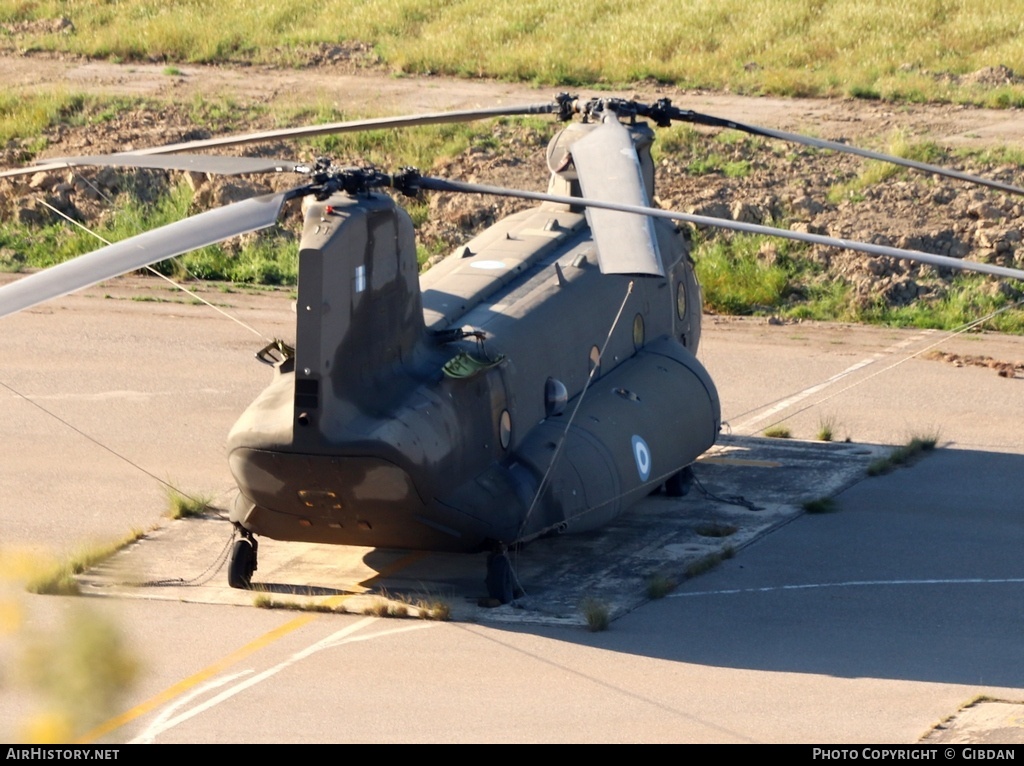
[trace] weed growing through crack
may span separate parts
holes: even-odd
[[[834,416],[825,416],[819,419],[819,426],[816,437],[819,441],[831,442],[834,439],[836,422]]]
[[[435,621],[449,621],[453,615],[450,604],[442,598],[429,596],[417,598],[387,595],[377,599],[370,605],[363,609],[363,614],[385,618],[400,618],[415,617],[421,619]]]
[[[321,613],[345,614],[349,613],[344,605],[333,606],[321,603],[307,603],[292,601],[276,600],[266,594],[261,594],[254,598],[253,605],[258,608]]]
[[[698,559],[687,566],[684,572],[686,579],[691,579],[707,572],[713,569],[723,561],[734,557],[735,553],[734,549],[730,546],[725,546],[721,551],[709,554]]]
[[[405,603],[391,599],[380,598],[363,610],[363,614],[388,618],[405,618],[413,616],[426,620],[447,621],[451,620],[451,607],[444,599],[427,597],[418,599]],[[343,604],[335,605],[274,599],[271,595],[263,593],[254,598],[253,605],[258,608],[333,614],[350,614],[349,610]]]
[[[212,509],[212,497],[204,495],[191,496],[185,494],[174,488],[168,488],[166,492],[168,504],[167,516],[173,520],[201,516]]]
[[[80,591],[75,577],[100,563],[147,534],[142,530],[134,529],[121,540],[84,549],[45,569],[28,581],[25,588],[30,592],[47,595],[77,595]]]
[[[925,452],[933,450],[937,444],[938,440],[937,434],[922,436],[914,436],[906,444],[896,448],[887,456],[876,460],[869,464],[867,470],[868,476],[879,476],[889,473],[897,467],[908,464]]]
[[[370,616],[375,616],[384,618],[396,616],[392,610],[392,603],[386,599],[380,598],[363,610],[363,614]]]
[[[666,596],[676,588],[678,584],[674,578],[660,574],[656,574],[649,579],[647,585],[647,597],[653,600],[660,599]]]
[[[838,505],[834,498],[830,497],[822,497],[805,501],[802,505],[805,512],[811,514],[818,514],[829,513],[838,510]]]
[[[590,632],[600,632],[608,629],[610,622],[610,610],[607,604],[595,598],[588,597],[581,603],[580,608]]]
[[[447,601],[437,598],[418,599],[413,605],[420,619],[439,621],[449,621],[451,618],[451,606]]]
[[[775,438],[786,439],[791,438],[791,432],[788,428],[780,426],[775,426],[769,428],[764,431],[764,436],[770,438]]]

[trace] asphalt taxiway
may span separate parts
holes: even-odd
[[[11,681],[0,688],[0,737],[11,742],[40,701],[14,681],[24,642],[58,637],[67,615],[84,608],[110,617],[142,669],[136,683],[85,737],[96,742],[471,741],[879,742],[1020,741],[1024,682],[1021,476],[1024,471],[1024,381],[978,365],[926,360],[929,348],[1013,362],[1024,359],[1024,343],[1017,338],[708,318],[700,356],[719,385],[727,427],[720,450],[695,468],[702,485],[680,501],[657,495],[594,536],[545,540],[522,551],[515,562],[527,594],[520,605],[481,610],[482,562],[476,559],[313,549],[266,541],[257,578],[274,600],[333,600],[349,613],[325,614],[253,608],[256,593],[226,589],[223,570],[201,585],[127,586],[142,581],[205,578],[231,533],[220,519],[168,522],[163,481],[227,504],[232,490],[222,451],[228,428],[268,375],[250,356],[262,339],[144,280],[127,280],[5,319],[0,520],[5,550],[56,557],[141,527],[145,538],[84,579],[86,592],[120,593],[115,598],[4,597],[19,605],[22,629],[0,639],[0,661]],[[287,292],[212,293],[214,301],[267,334],[287,336],[293,317]],[[380,598],[418,594],[450,597],[455,621],[443,623],[362,614]],[[865,465],[915,434],[936,436],[939,449],[882,477],[866,478]],[[588,596],[608,604],[614,619],[608,631],[592,634],[583,627],[579,600]],[[649,599],[650,580],[663,574],[681,581],[665,598]],[[828,495],[837,501],[831,513],[806,514],[802,503]],[[793,441],[765,439],[766,427],[789,427]],[[837,442],[814,441],[827,425]],[[734,527],[726,537],[701,534]]]

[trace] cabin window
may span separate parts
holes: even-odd
[[[685,282],[681,281],[677,282],[676,301],[677,316],[681,320],[685,320],[686,316],[687,303],[686,298],[686,289]]]
[[[643,316],[641,314],[637,314],[634,319],[633,326],[633,342],[635,350],[639,350],[643,347],[645,340],[645,328]]]
[[[503,410],[500,416],[499,423],[499,438],[502,449],[508,449],[511,439],[511,417],[508,410]]]

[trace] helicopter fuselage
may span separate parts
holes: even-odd
[[[584,213],[550,203],[505,219],[419,277],[411,220],[387,195],[339,196],[309,206],[301,245],[295,356],[279,365],[272,383],[240,418],[229,438],[230,466],[241,490],[231,518],[250,532],[284,540],[429,550],[473,551],[525,541],[550,532],[584,530],[603,524],[692,462],[714,442],[720,424],[719,401],[711,379],[695,357],[700,331],[700,295],[684,237],[671,223],[655,222],[667,276],[662,278],[601,275]]]

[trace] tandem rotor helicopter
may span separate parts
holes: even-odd
[[[272,381],[236,422],[228,438],[229,466],[240,491],[229,516],[238,533],[229,562],[229,585],[248,588],[257,567],[257,537],[330,544],[456,552],[489,552],[486,581],[490,597],[508,603],[516,590],[507,551],[542,536],[595,529],[660,487],[677,496],[686,490],[689,466],[715,442],[722,421],[714,381],[696,358],[701,331],[701,294],[681,222],[758,233],[950,268],[1024,280],[1023,270],[654,208],[654,168],[650,152],[655,130],[679,121],[719,127],[885,161],[1018,194],[1024,189],[909,160],[679,109],[666,99],[650,104],[607,98],[584,100],[562,93],[551,103],[356,121],[183,143],[129,153],[50,160],[0,177],[83,165],[188,170],[214,174],[295,173],[299,185],[211,210],[108,246],[0,287],[0,317],[229,237],[274,226],[286,201],[302,198],[304,207],[294,345],[277,341],[256,354],[273,367]],[[373,168],[339,168],[324,158],[311,163],[193,153],[272,140],[539,113],[552,114],[567,124],[548,144],[549,193],[527,192],[429,177],[409,168],[388,175]],[[430,191],[500,195],[536,201],[538,206],[499,221],[423,274],[419,274],[412,221],[387,190],[407,195]]]

